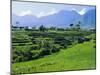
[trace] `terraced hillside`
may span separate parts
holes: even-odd
[[[96,65],[95,62],[96,64],[95,54],[96,50],[95,52],[95,44],[92,39],[91,41],[82,43],[83,44],[77,44],[70,48],[64,49],[63,48],[60,52],[52,54],[53,55],[49,55],[39,59],[26,62],[14,63],[12,66],[12,70],[14,74],[27,73],[43,72],[57,71],[72,70],[79,70],[83,69],[81,70],[88,69],[95,69]]]

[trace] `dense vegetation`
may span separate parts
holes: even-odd
[[[55,27],[47,28],[42,25],[37,29],[23,29],[13,30],[12,33],[12,63],[13,63],[12,67],[13,73],[17,74],[22,73],[29,73],[38,72],[55,71],[69,70],[78,69],[94,69],[95,67],[95,39],[95,32],[91,32],[90,30],[84,30],[80,29],[80,27],[78,24],[77,26],[73,28],[73,24],[71,24],[70,27],[70,29],[56,28]]]

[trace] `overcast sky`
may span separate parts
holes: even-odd
[[[39,18],[40,17],[49,15],[54,14],[62,10],[65,10],[70,11],[74,10],[81,15],[85,14],[88,10],[95,9],[95,7],[93,6],[79,5],[75,5],[61,4],[56,4],[46,3],[42,3],[28,2],[19,2],[13,1],[12,4],[12,13],[19,16],[29,15],[33,15]]]

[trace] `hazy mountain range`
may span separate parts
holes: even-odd
[[[45,16],[43,16],[39,18],[33,15],[28,15],[20,16],[13,14],[12,15],[12,25],[23,26],[30,26],[35,27],[33,26],[40,27],[38,26],[43,25],[47,27],[53,26],[56,27],[64,27],[62,28],[67,27],[72,23],[75,23],[79,21],[81,21],[81,27],[89,27],[87,28],[91,27],[95,27],[96,20],[95,16],[96,18],[96,13],[95,9],[90,9],[92,10],[87,11],[85,14],[81,15],[74,10],[70,11],[64,10],[60,11],[57,13]]]

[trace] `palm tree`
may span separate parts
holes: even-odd
[[[44,32],[45,30],[45,28],[42,24],[39,28],[39,30]]]
[[[76,29],[79,30],[80,28],[80,26],[81,22],[79,21],[76,26]]]
[[[72,29],[73,28],[73,24],[70,24],[70,28]]]

